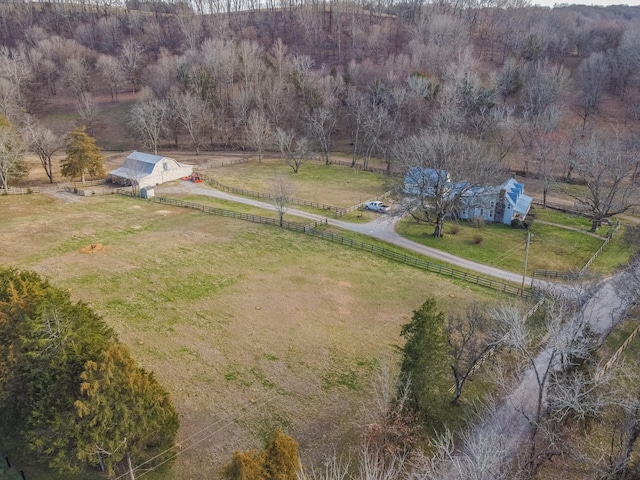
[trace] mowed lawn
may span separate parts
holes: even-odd
[[[297,174],[279,158],[266,158],[260,163],[256,160],[246,163],[209,169],[205,172],[224,185],[244,189],[261,192],[268,192],[269,179],[277,174],[284,173],[290,177],[294,186],[294,197],[339,207],[347,207],[357,204],[386,192],[385,186],[386,176],[362,171],[339,165],[327,165],[318,161],[309,161],[303,164]]]
[[[303,462],[321,461],[323,456],[357,444],[362,425],[369,423],[367,415],[373,404],[370,381],[381,361],[395,361],[401,326],[409,321],[411,314],[429,295],[437,296],[440,309],[462,308],[470,301],[483,299],[466,285],[457,285],[444,278],[328,242],[282,230],[117,196],[87,198],[75,197],[70,202],[44,195],[0,197],[0,264],[35,270],[69,292],[74,299],[88,302],[114,328],[140,364],[154,371],[160,382],[168,388],[180,414],[181,426],[178,437],[180,455],[168,472],[145,475],[153,479],[217,479],[219,467],[228,462],[234,450],[259,447],[272,429],[280,425],[300,443]],[[91,245],[95,254],[80,253],[80,249]],[[50,478],[32,470],[33,479]]]
[[[496,223],[488,223],[477,229],[468,222],[445,222],[444,237],[436,238],[432,236],[433,226],[418,223],[408,219],[399,223],[398,232],[415,241],[447,252],[455,255],[498,268],[519,273],[523,272],[524,266],[527,231]],[[529,251],[527,270],[529,276],[535,269],[565,271],[576,271],[583,267],[602,244],[604,240],[578,232],[534,222],[530,230],[532,235]]]

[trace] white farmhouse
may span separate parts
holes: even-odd
[[[125,160],[122,166],[115,170],[108,172],[112,182],[123,185],[137,185],[141,190],[157,185],[189,176],[193,173],[193,166],[177,162],[175,159],[134,151]]]
[[[470,220],[476,218],[482,218],[487,221],[498,222],[509,225],[515,218],[524,221],[530,209],[532,202],[532,198],[524,193],[524,185],[517,182],[514,178],[510,178],[502,184],[497,186],[478,187],[471,189],[463,195],[458,218]]]

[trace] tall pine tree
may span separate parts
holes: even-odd
[[[409,380],[411,405],[422,415],[429,427],[439,430],[442,426],[441,422],[442,414],[447,406],[448,389],[451,385],[448,379],[448,368],[447,345],[445,329],[445,314],[437,310],[435,298],[430,298],[417,310],[413,314],[412,320],[401,329],[401,336],[407,340],[402,350],[401,377],[403,385]]]
[[[100,147],[97,146],[94,139],[86,133],[84,125],[68,133],[66,137],[66,158],[61,161],[61,172],[63,176],[71,179],[80,177],[84,184],[86,174],[93,176],[104,176],[105,172],[103,166],[103,158]]]

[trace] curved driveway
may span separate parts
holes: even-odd
[[[398,234],[395,230],[395,226],[400,217],[382,215],[374,221],[364,224],[358,224],[327,218],[321,215],[314,214],[295,209],[288,208],[287,213],[317,221],[326,221],[330,225],[376,238],[437,260],[485,275],[520,284],[523,280],[523,276],[515,273],[502,270],[465,259],[412,241]],[[200,183],[195,183],[188,181],[180,181],[179,185],[168,185],[156,187],[156,191],[161,194],[170,193],[183,194],[187,193],[213,197],[274,211],[278,210],[273,204],[261,201],[229,194]],[[526,286],[531,284],[531,277],[525,277]]]

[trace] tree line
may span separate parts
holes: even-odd
[[[389,173],[425,163],[441,164],[457,180],[481,185],[491,171],[514,169],[542,180],[544,200],[559,179],[587,184],[590,193],[575,200],[598,224],[607,216],[623,212],[632,206],[628,189],[620,193],[616,186],[638,183],[637,130],[640,108],[640,41],[637,8],[572,8],[542,9],[515,2],[483,3],[444,1],[430,4],[384,3],[289,3],[258,11],[249,9],[230,14],[197,14],[189,11],[158,16],[114,4],[92,11],[88,2],[77,10],[53,3],[50,9],[5,4],[2,18],[14,35],[4,38],[0,53],[0,110],[26,138],[26,146],[40,155],[46,170],[57,132],[43,126],[39,113],[55,95],[74,98],[77,124],[86,126],[89,135],[100,135],[101,113],[94,96],[106,93],[115,104],[123,92],[135,92],[135,103],[127,102],[126,120],[140,142],[155,153],[160,148],[242,148],[255,149],[260,159],[267,150],[277,151],[296,172],[307,159],[316,155],[328,163],[331,150],[348,150],[353,165],[381,161]],[[614,118],[601,105],[606,97],[626,108]],[[415,150],[417,146],[440,152],[437,160]],[[73,25],[52,20],[57,14],[73,18]],[[442,150],[453,142],[465,147]]]

